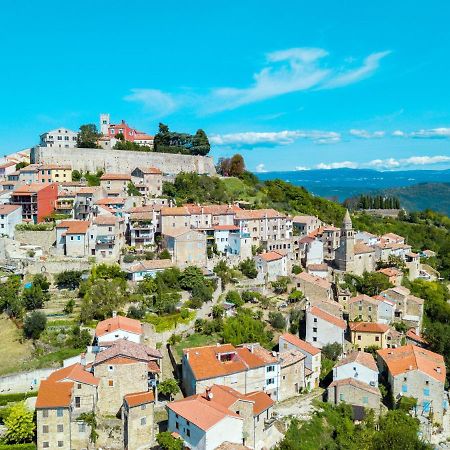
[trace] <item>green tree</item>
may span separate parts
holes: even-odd
[[[84,349],[91,344],[93,339],[91,335],[87,329],[81,329],[80,325],[76,325],[71,328],[70,333],[67,340],[67,345],[72,348],[77,349]]]
[[[288,286],[290,281],[289,277],[278,277],[278,280],[271,282],[273,291],[277,294],[282,294],[287,292]]]
[[[183,450],[184,446],[183,441],[180,439],[173,437],[171,433],[167,431],[163,432],[161,432],[157,434],[156,439],[159,446],[164,450]]]
[[[176,380],[172,378],[163,381],[158,384],[158,389],[159,393],[163,395],[168,396],[171,401],[172,397],[178,393],[180,389]]]
[[[142,196],[141,192],[137,189],[136,185],[131,181],[128,183],[127,190],[128,196]]]
[[[99,435],[97,431],[97,423],[96,416],[94,411],[90,411],[92,412],[85,412],[80,414],[78,418],[78,420],[82,421],[83,422],[89,427],[90,431],[89,437],[89,441],[94,444],[97,442]]]
[[[82,173],[76,169],[72,171],[72,181],[80,181],[82,177]]]
[[[95,124],[84,124],[86,125],[81,125],[79,131],[77,139],[77,147],[82,148],[99,148],[97,143],[99,138],[101,137],[101,133],[99,133]]]
[[[33,311],[28,314],[25,318],[23,329],[24,334],[26,338],[35,340],[39,338],[42,333],[45,329],[47,324],[47,319],[44,313],[37,311]]]
[[[238,291],[234,290],[231,290],[227,292],[226,297],[226,301],[230,303],[232,303],[237,307],[243,306],[244,302],[241,296]]]
[[[281,312],[270,312],[269,315],[269,322],[273,328],[274,328],[280,331],[285,329],[286,325],[286,320]]]
[[[212,314],[213,318],[217,319],[218,318],[222,318],[224,315],[224,310],[223,306],[219,305],[214,305],[212,309]]]
[[[210,149],[210,145],[209,140],[205,132],[200,128],[192,138],[192,142],[191,153],[194,155],[198,155],[205,156],[209,153]]]
[[[19,293],[21,286],[21,281],[19,276],[14,275],[9,277],[4,283],[0,285],[0,312],[6,312],[9,316],[14,317],[19,317],[20,319],[23,309],[21,299]]]
[[[33,276],[32,280],[32,284],[40,287],[44,293],[47,293],[50,287],[50,283],[45,275],[41,274],[37,274]]]
[[[257,277],[258,273],[255,262],[252,258],[247,258],[239,264],[239,270],[248,278],[253,279]]]
[[[68,270],[59,273],[55,275],[55,283],[59,289],[66,289],[73,290],[79,287],[82,277],[83,272],[74,270]]]
[[[22,302],[25,308],[30,311],[43,308],[45,302],[49,300],[49,295],[42,290],[40,284],[32,284],[31,286],[24,289],[22,296]]]
[[[6,417],[4,419],[4,423],[6,430],[3,436],[4,442],[8,444],[18,444],[30,442],[33,440],[35,431],[35,424],[33,420],[33,412],[27,409],[24,402],[17,402],[8,409]]]
[[[334,342],[326,345],[322,348],[322,354],[327,358],[333,361],[336,361],[342,353],[342,347],[338,342]]]
[[[292,268],[292,273],[294,274],[298,274],[302,272],[302,267],[299,265],[293,265]]]

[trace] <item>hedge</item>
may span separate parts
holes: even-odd
[[[36,450],[36,445],[33,443],[27,443],[25,444],[10,444],[12,445],[4,444],[0,444],[0,450]]]
[[[37,391],[33,391],[25,393],[16,393],[4,394],[0,394],[0,406],[5,406],[9,403],[15,402],[22,401],[29,397],[33,397],[37,396],[38,392]]]

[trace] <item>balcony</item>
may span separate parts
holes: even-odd
[[[96,243],[99,244],[110,244],[114,243],[115,239],[115,236],[111,235],[100,235],[96,237]]]

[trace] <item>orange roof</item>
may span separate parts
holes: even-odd
[[[190,214],[187,208],[183,206],[184,207],[165,207],[161,208],[161,215],[164,216],[177,216],[190,215]]]
[[[341,379],[333,381],[329,386],[330,387],[349,385],[354,387],[374,394],[381,397],[381,395],[380,391],[378,387],[371,386],[368,384],[354,378],[347,378],[345,379]]]
[[[108,333],[118,330],[126,331],[135,334],[142,335],[142,326],[141,321],[130,318],[121,316],[117,316],[99,322],[96,327],[95,336],[100,337]]]
[[[5,215],[9,214],[14,211],[20,208],[21,207],[20,205],[6,204],[1,204],[0,207],[0,214],[4,214]]]
[[[103,198],[96,201],[96,204],[101,205],[119,204],[123,204],[125,203],[125,199],[121,197],[105,197],[107,198]]]
[[[329,283],[326,279],[316,276],[313,275],[306,272],[302,272],[299,274],[295,275],[295,278],[302,280],[302,281],[316,285],[324,289],[330,289],[331,287],[331,283]]]
[[[355,351],[350,353],[344,358],[338,361],[335,367],[339,367],[347,364],[356,362],[369,368],[374,371],[378,372],[378,368],[374,358],[372,354],[370,353],[359,351]]]
[[[116,216],[112,215],[99,215],[94,218],[93,222],[98,225],[115,225],[118,220],[118,218]]]
[[[286,215],[279,212],[274,209],[267,209],[249,210],[239,209],[236,213],[236,219],[249,220],[255,219],[272,218],[287,217]]]
[[[201,429],[206,431],[227,417],[232,417],[243,421],[243,418],[217,402],[212,399],[207,399],[201,395],[195,395],[167,404],[167,408],[189,421]]]
[[[350,331],[355,332],[380,333],[384,333],[389,330],[389,326],[385,324],[378,323],[372,322],[349,322]]]
[[[371,247],[367,245],[363,242],[359,241],[357,241],[354,246],[354,252],[355,256],[357,254],[371,253],[375,251],[374,248]]]
[[[418,370],[435,379],[443,383],[445,382],[446,374],[446,369],[443,356],[417,346],[409,344],[401,347],[383,349],[377,351],[378,355],[384,360],[392,376],[395,376],[413,370]]]
[[[39,184],[34,183],[27,185],[23,185],[17,188],[13,191],[13,194],[29,194],[36,193],[53,185],[54,184]]]
[[[55,381],[61,381],[67,379],[74,381],[92,385],[98,385],[100,380],[94,376],[91,372],[87,371],[79,362],[74,364],[57,370],[51,374],[48,378],[48,380]]]
[[[315,355],[320,354],[321,350],[306,342],[302,340],[298,337],[290,333],[284,333],[279,337],[300,349],[300,351],[303,351],[311,355]],[[281,348],[280,351],[282,350]]]
[[[413,340],[422,344],[426,344],[427,346],[428,342],[424,338],[417,334],[414,330],[414,328],[412,328],[407,331],[406,336],[407,337]]]
[[[314,315],[332,324],[333,324],[342,329],[346,329],[347,325],[345,321],[324,311],[316,306],[314,306],[310,308],[309,312]]]
[[[402,275],[402,272],[396,268],[394,267],[389,267],[387,268],[379,269],[377,272],[381,273],[389,277]]]
[[[204,214],[219,215],[226,215],[230,214],[234,215],[236,212],[243,211],[238,206],[226,204],[206,205],[188,204],[184,204],[183,207],[186,207],[190,214],[198,215],[202,213]]]
[[[71,403],[72,392],[73,386],[73,382],[58,382],[50,380],[43,380],[40,384],[36,404],[36,408],[50,408],[69,407]]]
[[[100,178],[100,180],[131,180],[131,176],[129,174],[117,173],[104,173]]]
[[[281,259],[285,256],[275,251],[269,251],[271,252],[266,252],[259,255],[258,256],[263,259],[267,262],[269,262]]]
[[[365,294],[360,294],[356,296],[351,298],[348,302],[350,304],[352,304],[358,302],[367,302],[369,303],[378,305],[378,300]]]
[[[141,169],[142,173],[147,174],[162,174],[162,171],[159,169],[154,167],[151,167],[147,168]]]
[[[149,391],[147,392],[140,392],[128,394],[124,396],[124,399],[127,403],[129,407],[133,407],[153,402],[155,400],[153,392]]]
[[[57,228],[67,228],[67,230],[63,233],[66,234],[86,234],[90,226],[90,222],[88,221],[74,220],[65,220],[60,222],[57,226]]]
[[[184,349],[184,354],[196,380],[209,379],[241,372],[258,367],[261,367],[276,361],[276,358],[271,355],[271,353],[261,347],[257,344],[253,344],[253,351],[251,343],[237,348],[230,344],[222,344],[224,345],[208,346]]]
[[[240,228],[234,225],[217,225],[212,227],[214,228],[212,229],[219,231],[223,230],[226,231],[236,231]]]

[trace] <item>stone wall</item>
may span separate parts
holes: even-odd
[[[94,172],[100,169],[107,172],[120,173],[130,173],[137,167],[156,167],[166,174],[176,174],[180,172],[196,172],[200,174],[216,175],[213,158],[209,157],[150,152],[141,152],[114,150],[74,148],[73,149],[42,147],[36,147],[32,149],[31,159],[33,163],[59,164],[66,164],[71,165],[72,169],[86,171]]]
[[[46,378],[57,369],[51,368],[45,368],[27,372],[23,372],[4,376],[0,377],[0,392],[25,392],[30,391],[31,386],[33,386],[33,390],[36,390],[39,386],[41,381]]]
[[[56,240],[56,229],[48,231],[23,231],[15,230],[15,240],[22,244],[35,245],[40,246],[45,253],[48,253],[53,246]]]

